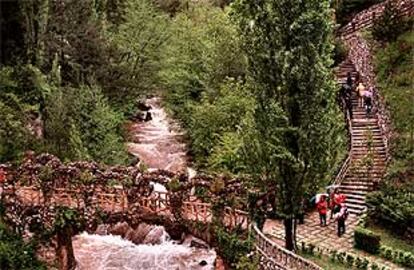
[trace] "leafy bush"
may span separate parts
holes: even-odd
[[[383,41],[392,41],[396,39],[399,35],[411,27],[412,22],[411,20],[405,21],[402,17],[398,16],[398,11],[396,3],[390,0],[385,6],[383,14],[374,21],[374,25],[372,31],[373,36],[376,40]]]
[[[213,92],[217,90],[222,82],[228,77],[236,78],[244,74],[246,64],[241,50],[240,39],[237,33],[237,29],[230,21],[228,15],[218,8],[208,7],[204,7],[200,5],[178,15],[171,27],[170,31],[171,35],[168,46],[162,55],[162,61],[163,67],[160,73],[162,86],[167,90],[166,99],[169,106],[178,116],[184,123],[188,123],[189,117],[189,107],[192,103],[200,101],[204,92]]]
[[[343,61],[344,61],[348,53],[348,51],[345,45],[341,39],[337,38],[335,39],[334,48],[334,53],[333,57],[334,61],[334,66],[338,65],[339,64]]]
[[[392,247],[385,246],[381,246],[380,252],[380,256],[397,264],[410,268],[414,268],[414,254],[410,252],[405,252],[401,250],[390,248]]]
[[[359,227],[358,226],[355,230],[354,235],[354,242],[355,240],[354,246],[359,249],[361,249],[373,254],[377,254],[379,252],[380,248],[380,235],[377,234],[366,229]]]
[[[17,270],[42,270],[47,268],[43,264],[36,259],[35,251],[33,243],[24,243],[22,239],[18,236],[10,232],[4,225],[0,223],[0,269]]]
[[[387,43],[375,52],[375,63],[377,71],[379,84],[387,105],[391,113],[391,118],[394,129],[393,137],[391,141],[391,146],[393,161],[387,169],[386,182],[380,186],[380,191],[370,194],[367,198],[367,202],[370,207],[369,214],[371,218],[385,226],[390,228],[398,234],[403,235],[414,219],[414,137],[411,135],[414,134],[414,109],[412,97],[414,96],[414,88],[408,85],[414,75],[414,69],[412,69],[412,52],[414,49],[414,31],[410,30],[398,37],[395,41]]]
[[[362,259],[358,257],[355,262],[355,265],[357,269],[361,269],[364,270],[368,269],[369,262],[366,258]]]
[[[225,261],[233,265],[240,261],[240,259],[244,257],[251,251],[252,247],[251,239],[250,241],[249,239],[245,240],[241,239],[239,234],[236,232],[228,232],[224,229],[220,227],[216,227],[215,232],[218,249],[219,254],[225,259]]]

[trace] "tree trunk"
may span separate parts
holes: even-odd
[[[76,262],[73,250],[72,241],[72,231],[70,227],[65,227],[57,232],[57,256],[59,268],[59,270],[71,270],[75,269],[76,265]]]
[[[287,250],[293,251],[294,250],[293,227],[293,218],[289,217],[291,218],[285,218],[284,222],[285,232],[285,246]]]

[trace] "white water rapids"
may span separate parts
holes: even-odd
[[[162,270],[181,270],[188,269],[201,270],[214,269],[214,263],[216,256],[215,250],[189,247],[189,243],[185,243],[181,245],[176,244],[171,241],[167,241],[158,245],[136,245],[129,241],[123,239],[119,236],[114,236],[110,235],[106,236],[94,235],[84,233],[75,237],[73,243],[75,254],[78,263],[77,270],[136,270],[143,269],[147,270],[151,269]],[[207,263],[203,266],[199,263],[203,261]]]
[[[214,268],[217,253],[212,249],[190,247],[191,236],[181,244],[177,244],[169,238],[163,227],[161,235],[151,235],[156,234],[156,230],[148,233],[149,238],[158,238],[157,244],[135,244],[118,236],[110,235],[100,235],[83,233],[73,238],[73,246],[78,270],[184,270],[188,269],[197,270],[209,270]],[[186,146],[181,140],[182,134],[178,133],[176,124],[168,118],[167,114],[161,106],[159,98],[152,98],[147,100],[147,104],[151,106],[150,112],[153,119],[147,122],[136,122],[132,124],[130,131],[133,141],[127,144],[129,151],[140,159],[150,169],[163,169],[176,172],[185,170],[187,165]],[[153,183],[155,190],[165,191],[165,187],[157,183]],[[187,168],[190,177],[194,175],[194,171]]]

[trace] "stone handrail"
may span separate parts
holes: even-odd
[[[351,157],[349,154],[346,159],[342,165],[341,169],[340,170],[336,176],[335,181],[334,179],[334,184],[335,186],[340,185],[345,177],[348,170],[351,164]]]
[[[287,250],[268,239],[255,225],[251,224],[248,217],[248,213],[237,209],[226,207],[224,210],[223,223],[226,227],[250,229],[255,240],[255,247],[265,261],[263,265],[263,269],[299,269],[320,270],[321,268],[294,253]],[[116,193],[97,193],[92,196],[92,203],[99,206],[104,210],[111,212],[121,212],[128,211],[129,204],[126,194],[121,190],[117,190]],[[1,194],[4,199],[12,198],[14,193],[17,197],[23,205],[36,206],[44,204],[47,201],[42,192],[38,187],[28,186],[30,187],[4,188]],[[58,188],[54,188],[48,194],[47,203],[51,206],[67,206],[73,208],[81,208],[85,206],[82,196],[78,190],[69,190]],[[207,203],[191,201],[184,201],[182,206],[183,212],[183,217],[188,220],[197,221],[204,223],[210,223],[212,219],[211,203]],[[146,208],[160,215],[171,214],[169,199],[169,193],[159,192],[136,202],[141,206]]]
[[[378,125],[381,131],[386,151],[386,158],[388,162],[390,158],[389,147],[389,143],[391,136],[391,124],[389,112],[386,108],[385,100],[382,95],[380,95],[379,90],[376,86],[374,69],[372,61],[372,55],[368,44],[358,31],[372,26],[376,17],[381,15],[384,10],[385,5],[389,2],[394,2],[398,11],[399,16],[414,16],[414,0],[389,0],[382,3],[375,5],[370,8],[359,13],[353,18],[353,20],[341,29],[339,31],[341,38],[349,49],[348,57],[354,65],[366,87],[373,90],[374,109],[378,118]]]
[[[350,58],[356,69],[359,73],[365,86],[373,91],[374,109],[378,118],[378,125],[380,128],[382,135],[386,151],[386,155],[387,161],[389,158],[389,142],[391,135],[391,124],[389,112],[386,109],[384,98],[380,95],[379,90],[376,86],[374,69],[372,61],[372,57],[369,46],[359,33],[355,33],[351,38],[345,40],[345,42],[349,48],[349,53],[348,57]]]
[[[384,2],[377,4],[359,13],[346,25],[339,30],[339,34],[346,39],[353,35],[356,32],[360,30],[372,27],[376,18],[380,16],[384,10],[385,5],[389,2],[394,2],[398,11],[399,11],[398,16],[402,17],[414,15],[414,0],[389,0]]]
[[[261,258],[261,269],[267,270],[268,269],[280,269],[315,270],[324,270],[314,263],[278,245],[265,236],[257,227],[255,224],[251,224],[250,230],[253,237],[255,241],[255,247]]]

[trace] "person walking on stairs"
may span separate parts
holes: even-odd
[[[348,216],[348,211],[346,206],[345,203],[341,203],[339,206],[340,208],[339,212],[335,214],[335,219],[337,222],[337,233],[338,237],[342,236],[346,231],[346,227],[345,222]]]
[[[344,90],[344,97],[345,107],[346,111],[348,111],[351,121],[353,117],[352,98],[352,86],[347,84],[346,83]]]
[[[328,204],[324,194],[320,198],[318,203],[317,204],[317,209],[319,214],[320,220],[320,225],[322,226],[326,226],[326,219]]]
[[[372,102],[372,94],[373,96],[372,89],[370,88],[367,89],[369,90],[364,91],[364,97],[363,95],[364,101],[364,105],[366,112],[366,117],[368,118],[370,117],[373,105]]]
[[[365,87],[362,82],[360,82],[357,87],[356,90],[358,97],[358,105],[359,107],[363,107],[363,98],[365,90]]]

